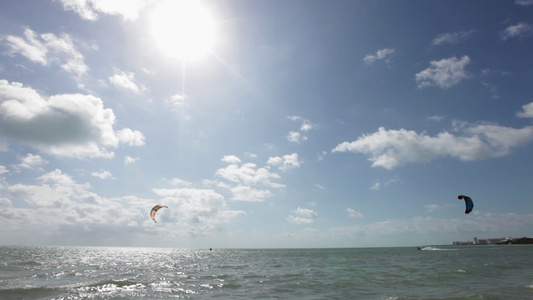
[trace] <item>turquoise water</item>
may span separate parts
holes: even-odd
[[[0,251],[0,299],[166,299],[171,298],[216,299],[533,299],[533,246],[424,247],[420,252],[416,247],[402,248],[299,249],[180,249],[89,247],[21,247],[1,246]]]

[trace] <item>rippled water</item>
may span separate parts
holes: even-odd
[[[5,247],[0,247],[0,299],[156,299],[179,298],[204,299],[393,299],[533,299],[533,246],[430,247],[419,251],[415,248],[302,249],[235,249],[193,250],[138,248],[60,247]]]

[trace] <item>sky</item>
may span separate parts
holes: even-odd
[[[198,248],[379,247],[446,244],[480,238],[533,236],[533,0],[498,1],[440,1],[244,0],[190,1],[134,0],[28,0],[1,2],[0,17],[0,245],[60,245]],[[475,203],[473,213],[464,214],[465,204],[457,195],[469,195]],[[169,207],[158,210],[155,223],[148,214],[158,203]]]

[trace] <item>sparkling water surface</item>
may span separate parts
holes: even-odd
[[[193,249],[125,248],[101,247],[28,247],[0,246],[0,299],[164,299],[175,298],[198,299],[442,299],[533,299],[533,246],[525,246],[425,247],[420,252],[416,247],[398,248],[302,249]]]

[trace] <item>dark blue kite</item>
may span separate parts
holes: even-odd
[[[466,207],[465,212],[465,214],[469,214],[473,209],[474,205],[472,199],[469,197],[464,195],[460,195],[459,194],[458,199],[464,199]]]

